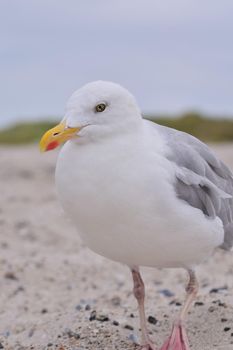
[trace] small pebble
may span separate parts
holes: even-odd
[[[195,302],[194,306],[203,306],[205,304],[202,302],[197,302],[199,301]]]
[[[179,306],[183,305],[179,302],[175,300],[173,300],[169,303],[169,305],[173,305],[176,304],[174,305]]]
[[[220,300],[215,300],[211,303],[217,304],[218,306],[226,308],[227,307],[226,303],[225,303]]]
[[[226,332],[227,332],[232,328],[228,327],[225,327],[224,330]]]
[[[149,316],[147,320],[148,320],[148,322],[155,325],[157,323],[157,319],[155,317],[151,316]]]
[[[125,329],[132,330],[134,329],[133,326],[132,326],[128,324],[127,323],[124,327]]]
[[[48,343],[47,346],[49,347],[53,346],[53,343]]]
[[[7,279],[14,280],[18,280],[18,279],[14,273],[14,272],[9,271],[5,273],[4,277]]]
[[[109,321],[109,317],[106,315],[97,315],[96,318],[96,320],[101,321],[99,322],[104,322]]]
[[[119,322],[114,320],[112,323],[114,326],[119,326]]]
[[[221,322],[226,322],[229,321],[225,318],[221,318]]]
[[[215,307],[214,306],[210,306],[208,310],[210,312],[214,312],[215,311]]]
[[[88,303],[85,307],[86,312],[87,311],[91,310],[91,307]]]
[[[2,343],[0,343],[0,349],[4,349],[4,345],[3,347]]]
[[[226,303],[222,302],[220,302],[219,301],[218,306],[222,307],[227,308],[227,307]]]
[[[96,320],[96,312],[97,311],[93,310],[90,315],[89,320],[90,321]]]
[[[165,296],[166,297],[171,297],[175,295],[175,294],[168,289],[161,289],[163,290],[159,290],[159,293]]]
[[[41,311],[41,315],[42,314],[48,313],[48,310],[45,308],[44,307]]]
[[[211,289],[209,293],[218,293],[222,291],[226,290],[229,288],[226,286],[221,286],[223,287],[213,288]]]

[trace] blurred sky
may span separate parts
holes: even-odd
[[[233,0],[214,1],[210,0],[115,0],[0,0],[0,126],[8,122],[21,119],[45,117],[50,115],[61,116],[67,99],[72,92],[87,82],[98,79],[115,81],[123,85],[134,93],[141,107],[144,112],[180,112],[193,109],[215,114],[233,115]]]

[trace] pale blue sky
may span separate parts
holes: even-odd
[[[115,0],[0,0],[0,126],[14,120],[33,118],[43,118],[49,115],[62,116],[67,98],[75,90],[87,82],[98,79],[115,81],[123,85],[134,93],[143,111],[173,113],[194,109],[209,113],[233,115],[233,0],[214,1],[210,0]]]

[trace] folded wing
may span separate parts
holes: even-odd
[[[194,137],[186,133],[178,131],[174,129],[154,124],[154,126],[164,138],[168,146],[169,153],[165,156],[176,165],[176,191],[177,195],[180,199],[184,200],[190,205],[201,210],[207,216],[211,218],[219,217],[223,222],[225,234],[224,241],[221,247],[228,250],[233,246],[233,175],[229,168],[220,160],[216,156],[209,147]]]

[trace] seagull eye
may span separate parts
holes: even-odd
[[[106,108],[106,104],[105,103],[101,103],[97,105],[96,104],[95,111],[98,112],[103,112]]]

